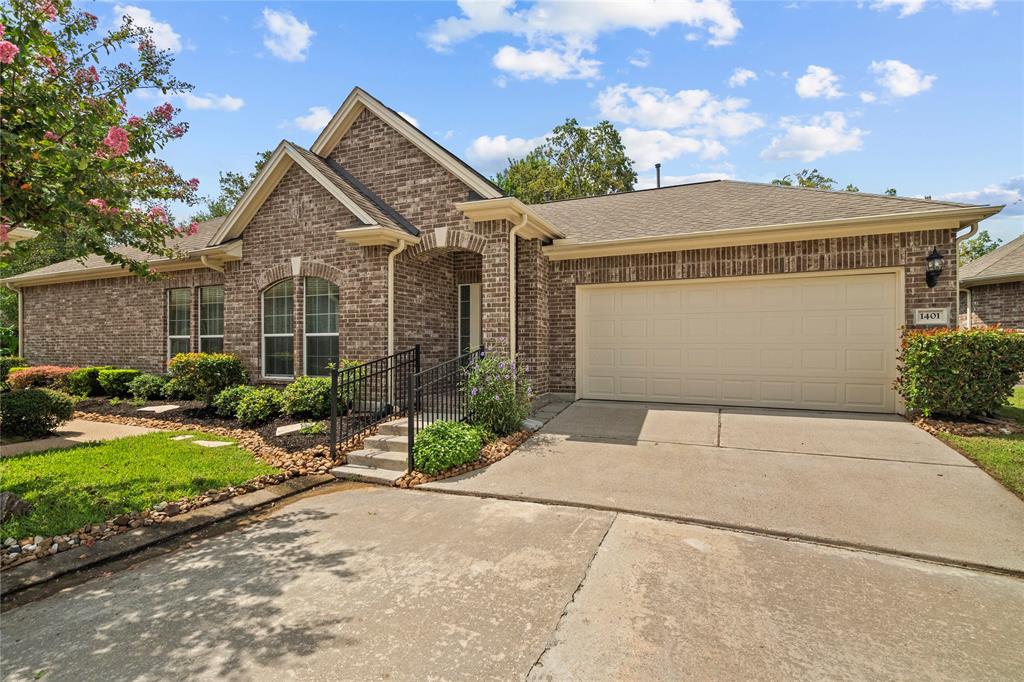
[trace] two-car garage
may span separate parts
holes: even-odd
[[[893,385],[902,314],[902,274],[896,269],[865,274],[822,274],[581,286],[577,288],[577,394],[579,398],[855,411],[894,412],[896,408]]]

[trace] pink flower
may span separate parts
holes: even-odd
[[[57,10],[52,1],[50,0],[44,0],[37,4],[37,10],[42,14],[46,16],[48,20],[52,21],[56,19],[57,15]]]
[[[199,188],[200,182],[197,178],[192,178],[186,182],[191,190],[195,191]]]
[[[173,106],[169,103],[165,103],[158,106],[151,111],[152,115],[159,120],[166,122],[170,121],[174,112]]]
[[[83,16],[87,19],[93,29],[97,26],[98,20],[96,16],[88,12],[83,12]]]
[[[195,235],[198,231],[199,226],[197,222],[192,221],[186,231],[186,235],[191,236]]]
[[[165,223],[167,222],[167,215],[165,209],[159,206],[154,206],[149,209],[148,213],[149,217],[155,220],[159,220]]]
[[[87,69],[80,69],[76,74],[76,79],[85,82],[92,82],[94,83],[99,82],[100,78],[95,66],[91,66]]]
[[[0,38],[2,38],[4,36],[5,32],[5,27],[1,22],[0,25]]]
[[[110,156],[123,156],[129,149],[129,139],[125,130],[116,126],[112,126],[108,131],[106,136],[101,143],[108,147]]]
[[[107,211],[107,206],[106,202],[102,199],[97,198],[93,198],[85,202],[87,206],[92,206],[102,213]]]
[[[50,76],[56,76],[60,74],[57,68],[53,59],[49,57],[37,57],[37,63],[46,68]]]
[[[132,127],[140,125],[143,123],[143,119],[138,116],[133,115],[127,120],[126,124]]]
[[[20,51],[19,47],[8,41],[0,41],[0,63],[11,64],[14,58]]]
[[[5,220],[0,221],[0,242],[5,243],[9,241],[9,235],[10,227],[9,223]]]
[[[59,142],[61,138],[55,134],[51,131],[46,131],[44,134],[43,139],[48,141]]]
[[[168,135],[172,138],[179,138],[183,136],[187,130],[187,126],[180,124],[172,126],[168,129]]]

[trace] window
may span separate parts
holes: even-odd
[[[459,286],[459,354],[481,347],[481,317],[482,313],[481,302],[481,294],[482,284],[464,284]]]
[[[189,288],[177,288],[167,290],[167,328],[168,342],[167,349],[169,359],[180,353],[186,353],[190,351],[191,292]]]
[[[205,353],[219,353],[224,351],[224,286],[208,286],[199,288],[199,351]]]
[[[328,363],[338,363],[339,343],[339,289],[335,284],[319,278],[306,278],[304,286],[305,292],[305,323],[304,327],[305,337],[304,355],[305,371],[306,375],[319,376],[329,375]]]
[[[293,377],[294,370],[293,281],[283,280],[268,288],[263,294],[263,375],[269,377]]]

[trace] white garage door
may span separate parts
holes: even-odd
[[[897,283],[895,273],[845,276],[784,277],[727,281],[579,287],[577,315],[577,391],[580,398],[673,402],[858,411],[894,412],[895,395],[891,385],[896,374],[897,320]]]

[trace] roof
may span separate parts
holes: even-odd
[[[882,216],[971,208],[968,204],[855,192],[833,191],[728,180],[727,179],[531,205],[538,214],[559,228],[576,243],[586,243],[711,232],[734,229]]]
[[[959,275],[961,284],[979,284],[996,280],[1003,281],[1024,280],[1024,233],[1010,242],[967,264],[960,268]]]
[[[39,268],[7,278],[3,281],[14,284],[23,279],[34,279],[51,275],[61,275],[103,268],[109,268],[113,265],[98,255],[89,255],[81,259],[70,259]],[[168,245],[172,248],[185,254],[206,248],[209,242],[225,218],[219,217],[199,223],[196,233],[192,235],[184,234],[171,240]],[[144,261],[165,260],[165,256],[148,253],[134,247],[120,246],[111,250],[134,261]]]

